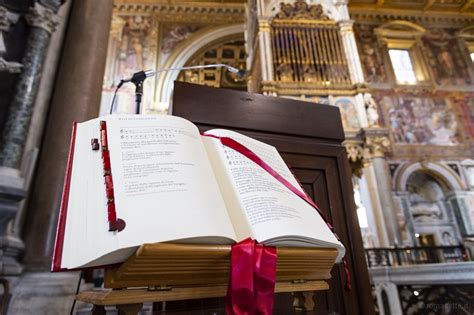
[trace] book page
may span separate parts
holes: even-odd
[[[202,238],[207,242],[221,243],[231,243],[235,236],[230,220],[197,128],[187,120],[178,117],[158,115],[116,115],[105,117],[108,137],[117,216],[126,222],[125,230],[117,233],[120,248],[148,243],[185,239],[191,241]]]
[[[62,261],[62,267],[73,268],[85,264],[105,252],[109,252],[118,248],[117,237],[108,230],[106,207],[106,197],[104,191],[104,185],[102,159],[100,150],[91,150],[91,138],[100,138],[99,120],[95,119],[87,122],[78,124],[76,135],[70,188],[68,204]]]
[[[219,139],[209,138],[203,140],[210,155],[218,156],[220,171],[215,171],[219,180],[227,183],[220,186],[228,185],[233,190],[224,196],[234,195],[228,207],[232,221],[237,220],[238,225],[242,226],[240,234],[234,224],[239,241],[245,237],[245,229],[258,241],[275,244],[275,239],[280,239],[279,245],[296,245],[294,241],[299,240],[301,246],[311,246],[315,244],[322,244],[336,246],[342,246],[330,230],[327,225],[315,209],[269,174],[260,166],[238,152],[221,144]],[[205,133],[219,136],[232,138],[250,149],[294,186],[303,191],[275,148],[271,146],[232,131],[216,129]],[[285,244],[284,239],[289,241]]]

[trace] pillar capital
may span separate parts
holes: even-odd
[[[362,176],[363,169],[366,163],[364,145],[364,141],[360,132],[351,132],[349,131],[345,133],[346,140],[343,143],[346,149],[347,155],[352,171],[352,173],[358,177]]]
[[[265,19],[259,19],[258,22],[259,28],[259,32],[270,32],[270,23]]]
[[[41,28],[50,34],[54,32],[56,28],[59,23],[59,19],[56,13],[51,9],[36,2],[35,4],[25,16],[27,23],[33,27]]]
[[[338,22],[339,28],[340,26],[341,35],[343,35],[347,33],[353,33],[353,27],[354,21],[352,20],[342,20]]]
[[[364,130],[365,134],[365,145],[367,149],[367,154],[369,158],[384,157],[392,152],[392,143],[389,137],[388,129],[382,128],[368,128]]]

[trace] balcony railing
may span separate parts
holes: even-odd
[[[366,257],[369,268],[374,267],[399,266],[439,263],[454,263],[472,260],[468,252],[463,246],[439,246],[437,247],[415,247],[393,248],[375,248],[365,249]]]

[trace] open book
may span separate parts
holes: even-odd
[[[345,253],[344,248],[315,209],[251,160],[212,137],[201,136],[196,126],[185,119],[173,116],[145,115],[112,115],[91,120],[74,126],[52,267],[53,271],[108,265],[123,262],[142,244],[171,241],[175,242],[209,244],[231,244],[250,237],[266,245],[337,248],[339,261]],[[294,186],[301,189],[298,183],[274,147],[232,131],[216,129],[205,132],[210,135],[229,137],[246,146]],[[122,231],[109,231],[110,199],[106,197],[103,155],[97,146],[93,149],[94,139],[98,139],[99,147],[103,145],[105,131],[109,149],[111,175],[113,179],[113,200],[116,217],[126,222]],[[106,131],[101,129],[101,121],[106,123]]]

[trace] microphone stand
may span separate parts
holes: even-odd
[[[209,68],[224,67],[229,71],[236,74],[238,78],[243,78],[246,74],[246,70],[240,70],[231,66],[224,64],[212,64],[208,65],[189,66],[170,68],[166,69],[162,69],[155,71],[149,70],[145,71],[141,71],[134,73],[131,79],[121,80],[115,91],[110,108],[110,113],[111,115],[114,107],[114,102],[119,88],[125,83],[130,82],[134,83],[135,87],[135,96],[136,108],[135,113],[140,114],[141,103],[143,94],[143,84],[145,79],[158,73],[170,71],[177,71],[193,69],[200,69]]]
[[[140,114],[140,110],[142,97],[143,93],[143,85],[144,79],[137,82],[133,82],[135,85],[135,95],[136,109],[135,113],[138,114]]]
[[[143,85],[144,81],[147,77],[147,73],[145,71],[141,71],[136,73],[132,76],[132,77],[130,81],[135,84],[135,96],[136,108],[135,112],[136,114],[140,114],[141,103],[143,94]]]

